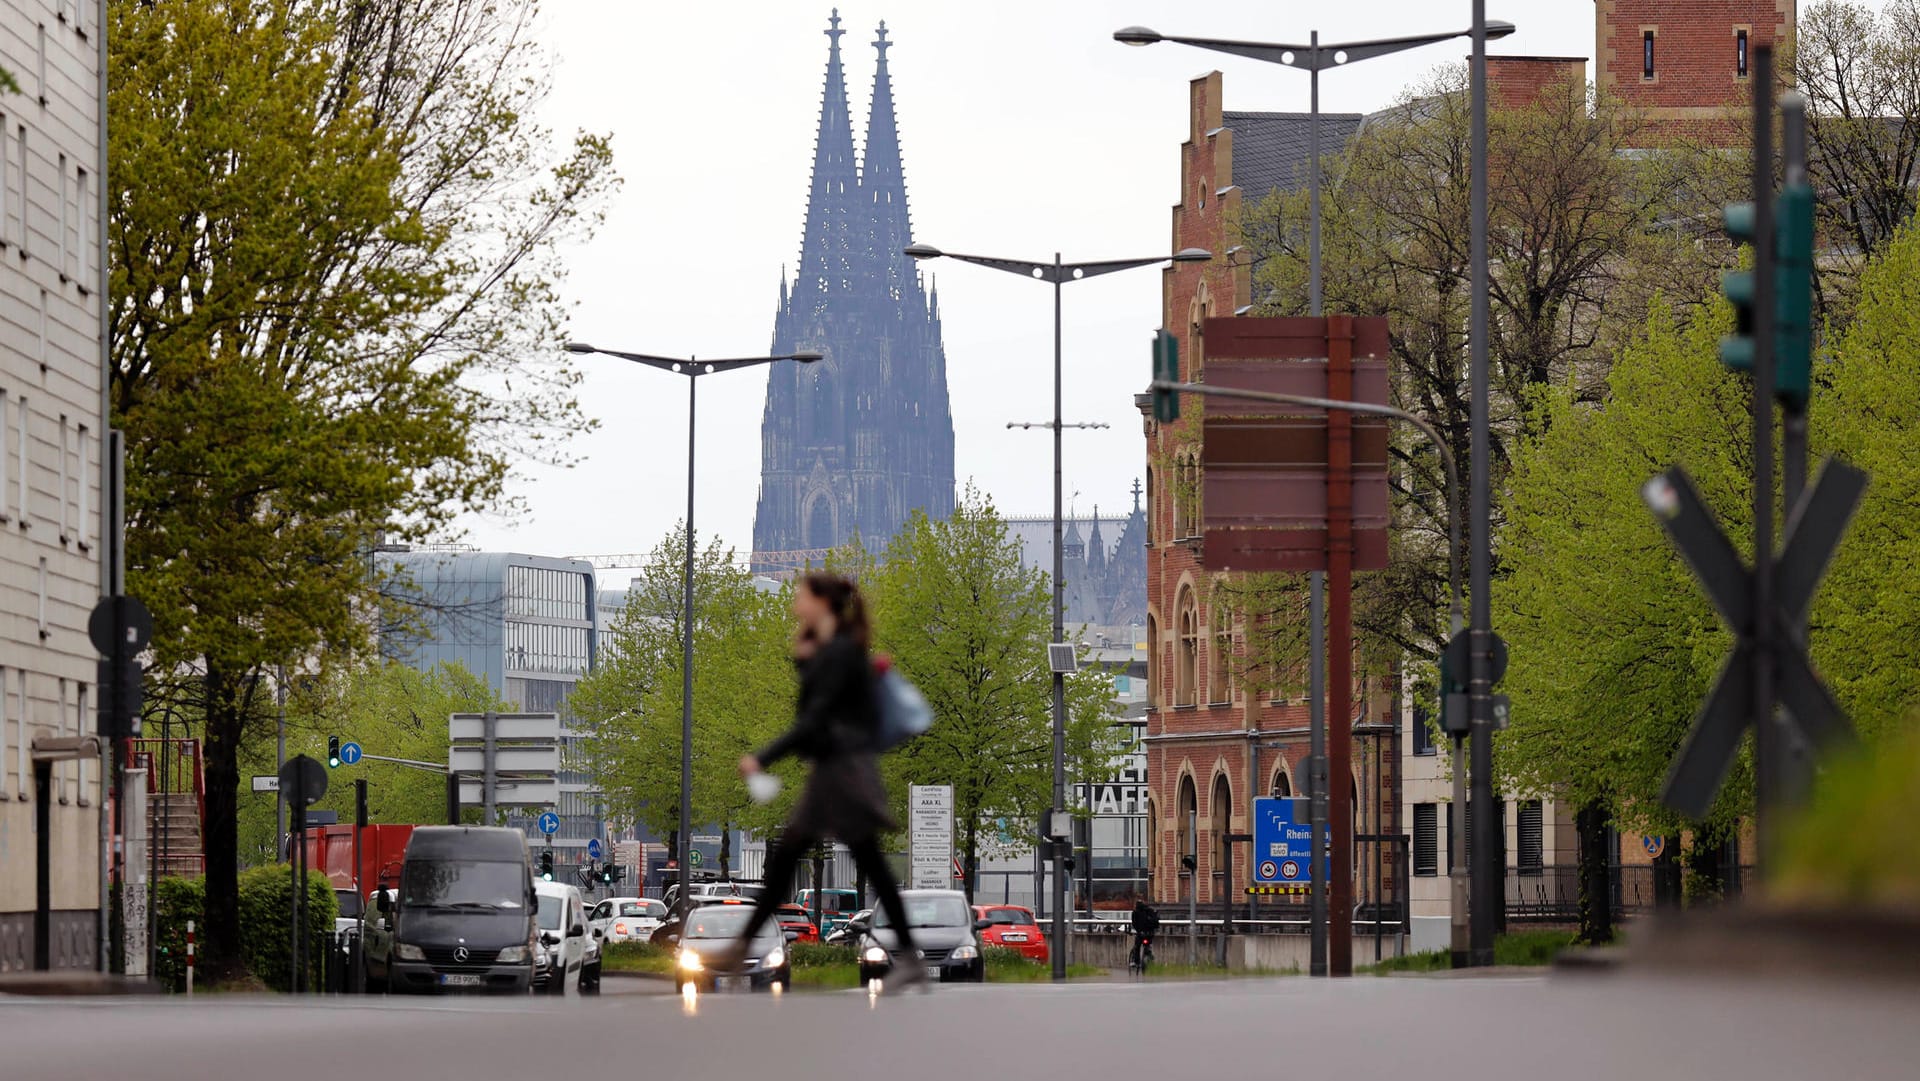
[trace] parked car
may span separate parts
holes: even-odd
[[[791,966],[785,934],[770,920],[749,944],[745,957],[731,966],[722,963],[751,916],[752,908],[744,904],[716,904],[695,908],[686,919],[686,932],[679,944],[675,965],[677,990],[691,985],[701,991],[763,989],[778,985],[785,991],[791,984]]]
[[[817,943],[821,940],[818,931],[812,921],[810,911],[797,904],[783,904],[776,911],[776,917],[783,931],[789,932],[789,941]]]
[[[667,906],[660,900],[634,897],[617,897],[604,900],[595,905],[589,916],[589,924],[595,938],[607,943],[645,941],[668,919]]]
[[[856,944],[865,933],[869,926],[873,910],[869,908],[860,910],[852,914],[847,921],[831,931],[825,936],[824,941],[829,944]]]
[[[984,920],[989,924],[980,930],[980,937],[984,946],[998,946],[1015,950],[1030,960],[1045,963],[1049,961],[1049,949],[1047,940],[1030,908],[1017,905],[976,905],[973,910],[977,920]]]
[[[956,890],[906,890],[901,895],[919,957],[909,958],[900,953],[898,933],[890,924],[885,908],[874,910],[871,925],[860,942],[860,977],[863,983],[874,978],[882,978],[897,964],[922,963],[943,982],[956,981],[981,982],[984,978],[980,933],[987,921],[975,919],[963,893]]]
[[[517,830],[495,827],[440,826],[414,828],[405,849],[398,890],[375,894],[380,919],[377,934],[370,925],[367,957],[370,986],[394,992],[481,990],[526,993],[531,985],[537,944],[534,917],[536,902],[525,836]]]
[[[589,948],[593,941],[588,933],[584,904],[578,887],[557,882],[537,881],[535,887],[537,904],[536,921],[539,933],[532,983],[533,991],[565,996],[571,983],[576,991],[585,991],[590,984],[597,984],[599,961],[597,946],[592,950],[594,970],[590,975],[587,971]]]
[[[799,891],[795,901],[811,915],[815,912],[815,895],[818,894],[820,918],[819,931],[823,934],[829,934],[847,923],[855,911],[861,908],[861,896],[853,889],[831,888],[816,890],[810,888]]]
[[[689,883],[688,896],[697,904],[711,899],[742,896],[741,887],[731,880],[717,879],[715,880],[697,880]],[[676,909],[680,907],[680,892],[678,881],[667,886],[663,896],[664,902],[669,909]]]

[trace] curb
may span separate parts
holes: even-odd
[[[86,971],[18,972],[0,976],[0,995],[45,996],[121,996],[158,994],[162,991],[157,983],[148,979]]]

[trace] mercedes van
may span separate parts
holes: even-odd
[[[490,827],[436,826],[415,828],[407,844],[396,891],[376,895],[381,922],[378,947],[368,949],[369,982],[393,992],[485,991],[526,994],[531,988],[535,960],[537,904],[524,834],[512,829]]]

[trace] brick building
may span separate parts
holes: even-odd
[[[1236,676],[1245,669],[1247,626],[1214,600],[1218,580],[1201,559],[1199,401],[1188,400],[1178,423],[1144,422],[1148,451],[1148,689],[1149,871],[1154,897],[1161,902],[1238,900],[1248,879],[1246,847],[1227,844],[1226,835],[1248,832],[1252,796],[1303,794],[1309,707],[1298,691],[1247,690]],[[1180,339],[1183,377],[1205,380],[1204,318],[1246,313],[1253,304],[1251,274],[1234,245],[1237,216],[1276,190],[1304,185],[1307,168],[1307,114],[1235,112],[1224,109],[1221,75],[1214,71],[1189,84],[1189,133],[1181,148],[1180,200],[1172,210],[1172,248],[1201,247],[1217,253],[1210,263],[1171,265],[1163,277],[1163,325]],[[1744,95],[1751,48],[1785,39],[1794,15],[1788,2],[1665,4],[1649,0],[1597,0],[1596,79],[1603,90],[1643,111],[1655,134],[1712,135]],[[1394,897],[1409,873],[1418,949],[1446,944],[1449,793],[1444,757],[1428,734],[1426,716],[1398,677],[1353,688],[1355,831],[1405,836],[1411,842],[1406,872],[1378,864],[1365,848],[1355,854],[1356,898]],[[1573,861],[1573,832],[1549,801],[1506,798],[1501,804],[1508,863],[1528,869]],[[1585,57],[1489,57],[1489,88],[1495,107],[1521,105],[1553,87],[1581,84]],[[1322,114],[1322,150],[1330,155],[1377,118],[1355,114]],[[1197,862],[1193,877],[1181,870],[1187,854]]]

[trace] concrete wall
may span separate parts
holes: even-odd
[[[1228,941],[1228,968],[1234,971],[1307,972],[1311,959],[1311,937],[1305,934],[1263,934],[1259,935],[1233,935]],[[1112,969],[1125,969],[1133,940],[1131,934],[1105,934],[1075,933],[1070,961]],[[1189,939],[1184,932],[1164,930],[1154,938],[1154,952],[1157,963],[1183,965],[1188,961]],[[1203,928],[1193,948],[1200,964],[1215,964],[1221,947],[1218,934]],[[1355,934],[1352,954],[1356,967],[1373,963],[1374,946],[1372,937]],[[1383,957],[1398,956],[1402,946],[1396,937],[1388,936],[1382,942]]]

